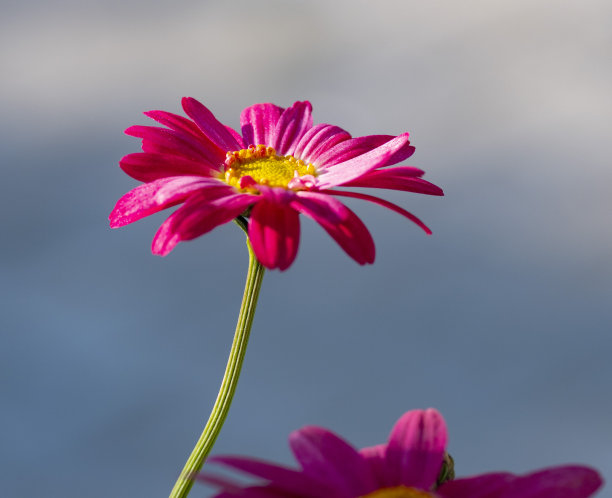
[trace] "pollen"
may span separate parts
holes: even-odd
[[[308,183],[299,180],[303,177],[317,177],[316,167],[290,155],[284,156],[277,155],[274,148],[263,145],[252,146],[238,151],[227,152],[223,179],[230,185],[243,189],[245,184],[243,178],[247,177],[256,183],[271,187],[280,187],[288,189],[301,189]]]
[[[398,486],[399,487],[383,488],[363,496],[362,498],[424,498],[435,497],[432,494],[427,492],[410,487]]]

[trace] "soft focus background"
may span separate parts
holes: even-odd
[[[348,202],[370,227],[377,244],[377,263],[366,268],[354,264],[317,225],[305,219],[299,257],[289,271],[267,273],[243,374],[232,411],[214,452],[250,454],[289,463],[288,433],[306,424],[326,425],[360,447],[383,442],[395,420],[407,409],[436,406],[445,416],[459,476],[501,469],[519,472],[572,461],[596,466],[612,481],[612,258],[610,133],[612,129],[612,5],[608,0],[428,1],[191,1],[99,0],[19,2],[4,0],[0,22],[0,142],[2,150],[0,296],[0,495],[8,497],[166,497],[212,407],[229,348],[242,292],[247,257],[241,230],[230,224],[177,249],[165,259],[150,255],[150,242],[165,213],[119,230],[108,229],[107,217],[118,197],[137,184],[118,169],[119,157],[139,149],[139,141],[121,133],[130,125],[148,123],[141,111],[159,109],[180,112],[180,96],[198,97],[224,122],[237,128],[240,110],[253,103],[271,101],[284,106],[305,98],[313,101],[315,122],[332,122],[357,135],[410,131],[417,151],[407,163],[427,170],[425,178],[445,188],[444,199],[401,193],[383,194],[421,217],[435,232],[430,238],[399,215],[363,202]],[[198,484],[192,496],[210,496],[211,490]]]

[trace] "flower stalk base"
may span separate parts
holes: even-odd
[[[220,432],[228,413],[237,385],[246,351],[253,319],[264,273],[264,268],[258,261],[247,238],[247,245],[249,253],[249,264],[244,293],[234,337],[228,361],[219,392],[211,413],[204,429],[170,494],[170,498],[183,498],[187,496],[194,482],[194,477],[201,469]],[[246,228],[243,224],[237,221],[241,228]]]

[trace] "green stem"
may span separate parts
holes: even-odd
[[[217,398],[205,427],[170,494],[170,498],[186,498],[194,482],[194,476],[201,470],[202,466],[214,444],[227,416],[236,388],[247,347],[248,340],[264,273],[264,268],[256,259],[247,237],[247,245],[249,253],[249,261],[248,272],[241,306],[233,342],[225,372]],[[238,219],[237,223],[244,229],[244,225]]]

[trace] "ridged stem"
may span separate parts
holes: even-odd
[[[231,350],[219,392],[211,413],[203,431],[170,494],[170,498],[186,498],[194,482],[194,477],[201,469],[218,436],[226,418],[236,389],[248,343],[249,336],[264,273],[264,268],[257,260],[247,238],[247,245],[249,253],[249,263],[243,298]],[[244,225],[239,218],[236,222],[244,229]]]

